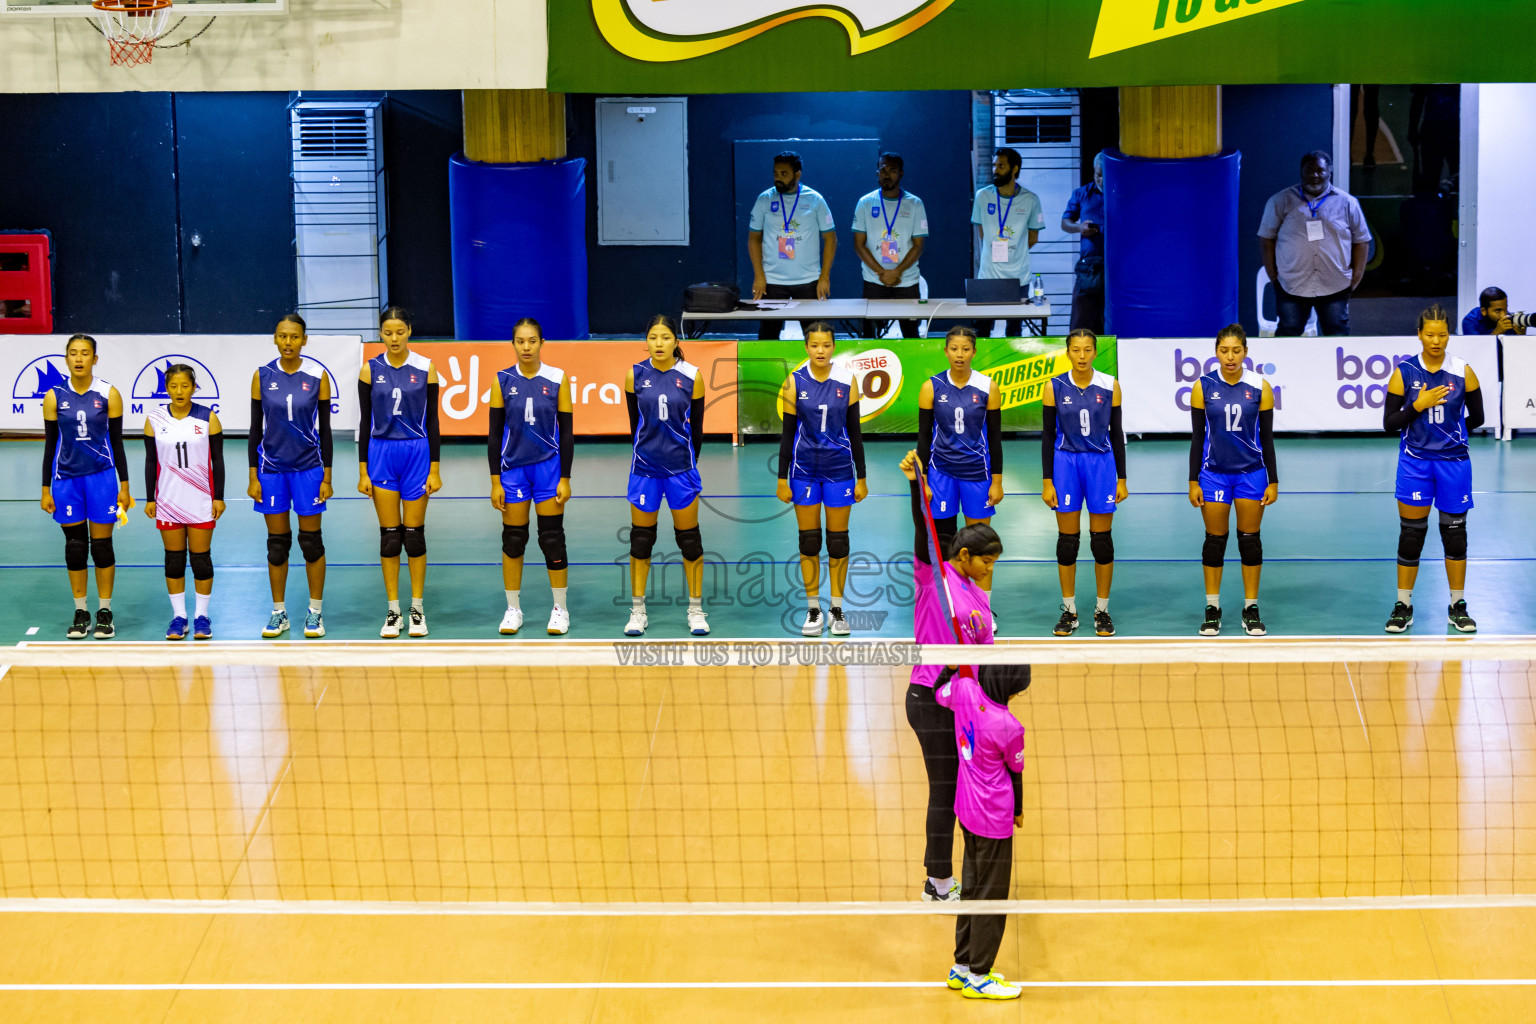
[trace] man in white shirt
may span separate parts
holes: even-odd
[[[774,157],[774,186],[758,196],[750,213],[748,250],[753,269],[753,299],[825,300],[829,297],[831,269],[836,249],[836,234],[830,209],[821,194],[801,184],[802,164],[799,154],[787,150]],[[782,321],[760,321],[759,339],[778,339]]]
[[[877,167],[878,189],[860,198],[853,219],[855,250],[862,263],[862,297],[869,299],[918,299],[920,295],[918,263],[928,235],[928,222],[923,200],[903,190],[904,160],[898,153],[881,153]],[[903,338],[919,338],[920,318],[902,318],[900,322]],[[866,320],[865,337],[882,337],[889,322]]]
[[[971,223],[976,226],[981,257],[977,277],[987,279],[1015,278],[1027,289],[1031,276],[1030,251],[1038,242],[1039,234],[1045,225],[1041,204],[1037,195],[1017,183],[1022,163],[1021,155],[1012,148],[1004,147],[996,151],[992,185],[975,193]],[[1023,334],[1023,319],[1009,319],[1006,325],[1007,335],[1016,337]],[[992,321],[977,321],[975,326],[979,337],[990,337]]]

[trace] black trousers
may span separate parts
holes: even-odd
[[[1012,852],[1013,838],[995,839],[977,836],[962,826],[964,841],[961,900],[1003,900],[1009,898],[1012,869]],[[1007,919],[1005,915],[962,915],[957,918],[954,963],[966,966],[975,974],[984,975],[991,972],[1002,941]]]
[[[929,792],[926,816],[926,843],[924,863],[928,876],[941,879],[953,876],[953,849],[956,818],[954,808],[958,775],[959,759],[955,737],[953,712],[936,702],[932,687],[909,683],[906,699],[907,720],[918,738],[929,783]]]
[[[1082,328],[1092,331],[1097,335],[1104,334],[1104,318],[1105,292],[1103,286],[1090,291],[1085,291],[1074,285],[1069,331]]]
[[[1024,319],[1005,319],[1005,336],[1015,338],[1024,336]],[[973,327],[976,331],[978,338],[990,338],[992,334],[993,319],[973,321]]]
[[[889,286],[874,282],[864,281],[862,285],[862,297],[868,299],[918,299],[920,295],[920,286]],[[920,333],[921,319],[899,319],[903,339],[922,338]],[[865,320],[864,337],[868,339],[874,339],[882,336],[889,322],[883,321]]]
[[[817,281],[812,281],[807,283],[794,285],[778,285],[770,283],[766,285],[764,299],[784,300],[789,299],[816,301],[817,297]],[[784,321],[779,320],[760,320],[758,339],[762,340],[779,339]],[[802,332],[813,320],[801,320]]]

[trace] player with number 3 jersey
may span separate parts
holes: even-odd
[[[1261,636],[1267,633],[1256,604],[1263,558],[1260,529],[1264,508],[1278,499],[1278,473],[1273,438],[1274,398],[1270,384],[1246,366],[1247,335],[1241,326],[1233,323],[1219,333],[1216,344],[1217,369],[1197,379],[1190,394],[1192,435],[1189,463],[1189,501],[1202,512],[1206,534],[1202,555],[1206,596],[1205,611],[1199,635],[1218,636],[1221,626],[1220,591],[1231,511],[1235,507],[1245,600],[1241,621],[1248,635]]]

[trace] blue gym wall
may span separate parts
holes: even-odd
[[[570,106],[570,155],[588,158],[589,306],[593,333],[637,333],[649,312],[677,312],[685,286],[702,281],[735,281],[747,264],[745,225],[735,215],[733,151],[736,140],[794,138],[823,139],[876,138],[881,149],[899,151],[906,160],[905,188],[924,199],[932,231],[921,265],[933,295],[961,294],[971,258],[969,215],[972,195],[969,93],[963,92],[886,92],[878,93],[799,93],[689,96],[688,133],[690,246],[600,246],[596,245],[595,105],[593,96],[572,96]],[[840,237],[837,265],[854,265],[850,221],[856,199],[876,187],[873,166],[859,194],[828,195]],[[771,186],[772,169],[765,165],[760,174],[763,189]],[[814,166],[806,166],[804,182],[817,188]]]

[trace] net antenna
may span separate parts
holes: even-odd
[[[172,0],[92,0],[99,29],[109,42],[111,63],[115,66],[133,66],[151,63],[156,42],[166,34]]]

